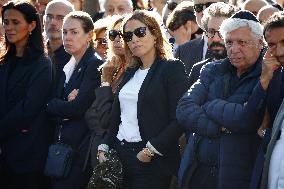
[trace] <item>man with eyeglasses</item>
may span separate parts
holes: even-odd
[[[187,73],[189,74],[193,65],[196,63],[206,59],[207,58],[206,54],[208,49],[207,42],[208,38],[204,33],[203,36],[200,38],[192,40],[178,47],[175,54],[175,58],[177,58],[181,60],[185,65]],[[201,19],[203,15],[203,11],[213,3],[220,2],[228,3],[228,0],[193,0],[194,6],[194,10],[196,18],[197,23],[201,29],[205,30],[201,26]]]
[[[249,188],[250,181],[259,141],[256,131],[261,123],[263,113],[258,104],[259,102],[255,100],[259,95],[255,88],[260,76],[263,53],[263,30],[261,25],[254,15],[250,12],[246,11],[238,11],[232,16],[222,22],[219,30],[225,42],[227,53],[227,58],[206,64],[202,69],[200,76],[197,82],[193,84],[186,94],[182,97],[178,104],[176,112],[177,119],[180,125],[184,127],[190,133],[195,133],[189,139],[189,148],[184,152],[188,154],[189,167],[184,170],[189,174],[189,184],[187,188],[194,189],[204,188],[208,189]]]
[[[52,61],[53,68],[54,72],[54,84],[53,86],[55,90],[57,84],[63,73],[63,68],[70,59],[71,55],[68,54],[65,50],[63,46],[62,35],[62,26],[64,17],[69,13],[75,10],[74,7],[69,1],[65,0],[51,0],[47,5],[43,19],[44,31],[45,36],[46,38],[48,50],[48,54]]]
[[[203,29],[204,27],[205,33],[206,37],[207,35],[208,40],[207,45],[208,43],[208,47],[207,54],[208,56],[206,60],[194,64],[191,70],[189,77],[190,86],[194,83],[196,82],[199,77],[201,68],[206,64],[210,62],[226,58],[227,57],[227,53],[224,41],[219,31],[219,29],[223,21],[228,18],[232,16],[238,9],[238,8],[230,4],[227,4],[222,2],[218,2],[213,4],[207,8],[205,9],[204,14],[201,20],[201,25]]]
[[[121,15],[131,13],[133,12],[133,4],[131,0],[102,0],[102,4],[103,4],[105,10],[105,14],[106,16]]]

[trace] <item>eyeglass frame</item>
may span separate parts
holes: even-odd
[[[208,3],[203,3],[195,4],[193,7],[193,8],[196,13],[200,13],[201,12],[207,8],[212,4],[215,2],[206,2]],[[205,5],[205,9],[204,7]]]
[[[206,36],[209,38],[214,38],[216,34],[217,33],[220,38],[223,38],[220,32],[221,31],[215,30],[210,30],[206,31]]]
[[[119,36],[119,38],[123,38],[123,35],[121,31],[119,30],[111,29],[113,30],[109,30],[108,35],[108,39],[111,41],[115,41],[116,37]],[[110,36],[112,36],[111,32],[116,32],[116,34],[117,35],[113,36],[113,40]]]
[[[107,39],[103,38],[96,38],[95,40],[94,38],[94,43],[96,48],[100,47],[101,48],[107,48],[108,46]]]
[[[133,30],[134,31],[123,32],[123,39],[125,42],[129,42],[132,41],[133,37],[133,34],[139,38],[142,38],[146,36],[147,34],[146,29],[147,31],[147,27],[139,27]],[[143,32],[141,36],[137,35],[137,31],[138,31],[140,30],[141,32],[141,28]],[[131,39],[129,40],[125,38],[127,38],[126,34],[131,34]]]

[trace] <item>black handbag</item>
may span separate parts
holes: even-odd
[[[50,145],[47,158],[44,172],[46,176],[48,176],[58,178],[66,178],[68,175],[71,169],[72,163],[73,153],[74,153],[72,148],[68,145],[61,142],[61,130],[62,126],[60,126],[58,138],[57,142],[54,144]]]

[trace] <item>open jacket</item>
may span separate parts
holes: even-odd
[[[95,51],[90,46],[85,53],[76,67],[74,71],[67,84],[65,84],[65,75],[63,75],[56,91],[56,96],[50,100],[47,106],[47,111],[51,116],[55,122],[55,126],[62,125],[61,134],[61,142],[72,146],[74,150],[79,150],[83,145],[86,151],[88,142],[88,137],[90,133],[87,127],[84,119],[84,115],[87,110],[95,99],[95,95],[94,90],[100,86],[100,74],[98,68],[102,61],[95,56]],[[79,89],[78,94],[74,100],[68,102],[68,95],[75,89]],[[80,156],[85,156],[81,154]]]
[[[137,115],[140,134],[144,142],[148,141],[164,156],[155,155],[154,160],[156,160],[166,174],[172,174],[177,172],[180,158],[179,155],[178,139],[182,133],[182,129],[178,125],[175,113],[177,103],[179,99],[188,87],[188,79],[186,75],[184,65],[179,60],[171,60],[169,61],[156,58],[147,75],[141,87],[138,95],[137,110]],[[110,129],[105,139],[105,143],[112,146],[118,132],[121,121],[120,116],[120,105],[118,97],[119,92],[124,85],[133,77],[138,67],[127,69],[115,95],[114,101],[111,114]]]

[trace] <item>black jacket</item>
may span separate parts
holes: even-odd
[[[46,158],[49,142],[50,132],[44,109],[47,102],[48,95],[50,94],[52,81],[51,68],[51,63],[43,54],[38,58],[28,61],[20,59],[0,64],[0,143],[5,166],[7,166],[7,169],[15,173],[24,173],[28,172],[39,171],[43,169]]]
[[[137,112],[138,123],[141,137],[144,142],[150,141],[150,142],[163,156],[156,155],[157,161],[161,165],[161,169],[165,169],[166,173],[176,173],[178,168],[180,159],[179,154],[178,139],[182,133],[182,130],[178,127],[175,112],[177,103],[179,99],[188,87],[188,79],[185,72],[184,65],[179,60],[168,61],[156,59],[149,71],[141,87],[138,95]],[[115,96],[111,114],[110,129],[105,139],[106,144],[112,146],[118,132],[119,126],[121,122],[120,115],[120,106],[118,96],[120,90],[134,75],[138,68],[133,68],[126,70],[125,74]]]

